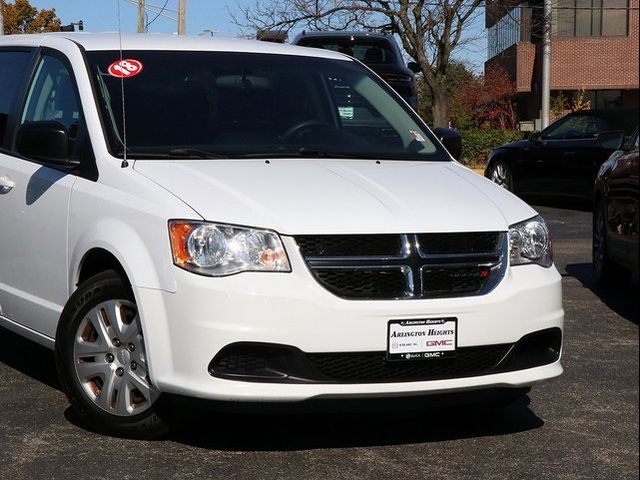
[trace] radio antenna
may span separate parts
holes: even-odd
[[[124,78],[120,77],[121,87],[122,111],[122,118],[123,134],[122,138],[123,148],[123,160],[121,164],[121,168],[128,168],[127,151],[126,117],[125,97]],[[122,64],[123,60],[122,37],[120,0],[116,0],[117,4],[118,30],[120,64]]]

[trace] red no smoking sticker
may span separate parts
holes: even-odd
[[[133,77],[137,75],[142,71],[143,67],[142,63],[140,61],[132,59],[124,59],[122,60],[118,60],[112,63],[108,68],[108,73],[114,77],[123,78],[128,78]]]

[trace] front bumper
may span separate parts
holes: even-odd
[[[555,327],[563,329],[561,278],[554,267],[546,269],[535,265],[518,266],[508,269],[502,282],[489,294],[475,297],[392,301],[357,301],[340,299],[322,288],[312,276],[299,254],[290,256],[293,273],[246,273],[224,278],[209,278],[174,269],[178,287],[175,293],[134,287],[143,326],[152,382],[163,392],[214,400],[235,401],[299,401],[316,398],[367,397],[442,393],[482,388],[503,387],[520,388],[558,376],[563,372],[559,361],[539,367],[480,376],[409,382],[283,384],[279,383],[239,381],[213,377],[208,371],[209,363],[224,346],[239,342],[254,342],[289,345],[305,352],[369,352],[386,350],[387,320],[454,316],[458,318],[458,346],[463,347],[514,343],[529,333]],[[292,239],[284,237],[288,252],[296,252],[297,248]]]

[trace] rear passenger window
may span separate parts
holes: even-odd
[[[8,117],[20,91],[25,78],[32,54],[29,52],[22,52],[0,51],[0,147],[6,147],[6,141],[5,137]]]

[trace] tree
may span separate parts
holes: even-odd
[[[396,32],[404,50],[420,67],[425,90],[432,102],[431,112],[434,126],[446,127],[448,119],[447,104],[447,88],[452,61],[453,52],[474,39],[463,34],[463,30],[478,14],[481,0],[440,0],[436,2],[424,0],[295,0],[288,1],[276,0],[252,0],[252,6],[239,5],[239,16],[230,14],[233,22],[243,28],[255,30],[275,29],[287,30],[297,27],[325,30],[343,30],[351,28],[378,30],[385,29]]]
[[[459,107],[453,111],[463,112],[462,115],[470,115],[473,126],[483,128],[492,128],[502,130],[508,130],[515,129],[517,124],[517,117],[511,98],[516,93],[515,85],[504,69],[498,66],[490,66],[483,77],[473,78],[459,92],[454,99],[453,104]],[[462,123],[463,117],[457,121]]]
[[[4,22],[4,34],[36,33],[56,31],[60,31],[61,22],[55,13],[55,9],[38,9],[30,5],[29,0],[15,0],[15,3],[2,3]]]
[[[460,92],[472,82],[477,80],[477,77],[464,63],[457,61],[452,61],[449,66],[449,71],[447,75],[447,83],[446,87],[447,95],[447,104],[448,118],[454,128],[462,129],[468,122],[463,119],[466,114],[466,109],[455,100],[460,97]],[[424,99],[421,103],[420,108],[420,113],[426,121],[430,124],[432,123],[431,110],[432,101],[429,95],[428,89],[421,79],[418,83],[422,88]]]

